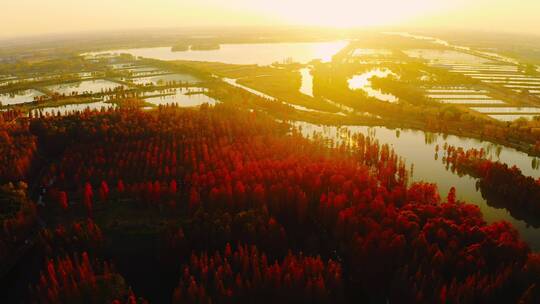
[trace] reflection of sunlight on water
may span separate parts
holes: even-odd
[[[513,64],[519,65],[520,63],[519,61],[513,58],[501,55],[493,52],[473,50],[470,47],[457,45],[452,44],[447,41],[438,38],[426,36],[416,35],[405,32],[384,32],[389,35],[394,35],[421,40],[430,41],[435,44],[453,48],[457,50],[469,52],[474,52],[481,55],[487,56],[493,59],[502,61]]]
[[[54,85],[47,86],[46,89],[60,94],[64,94],[69,95],[76,91],[79,95],[84,92],[97,93],[105,91],[110,90],[123,86],[123,85],[118,83],[103,79],[97,79],[93,80],[88,80],[70,83],[66,83]]]
[[[0,105],[8,105],[21,104],[26,103],[33,102],[35,97],[39,97],[44,95],[44,94],[34,89],[28,89],[30,90],[26,90],[15,92],[6,93],[0,94]]]
[[[108,53],[117,54],[126,53],[134,56],[162,60],[177,60],[200,61],[219,62],[233,64],[248,64],[269,65],[289,59],[294,62],[305,64],[317,59],[326,62],[331,61],[333,56],[347,45],[348,41],[332,41],[328,42],[311,42],[277,43],[231,44],[222,44],[220,50],[176,52],[173,52],[171,47],[158,47],[116,50],[94,53],[88,53],[87,56],[99,56],[99,54]]]
[[[311,68],[303,68],[300,70],[301,78],[301,83],[300,92],[308,96],[313,97],[313,77],[311,74]]]
[[[532,107],[470,107],[470,109],[481,113],[497,114],[510,113],[525,113],[529,114],[536,113],[540,113],[540,108]]]
[[[69,104],[60,106],[52,107],[37,108],[32,110],[31,113],[33,116],[46,115],[56,115],[58,114],[63,115],[67,115],[88,110],[92,111],[95,110],[107,109],[116,107],[116,104],[107,103],[101,101],[97,102],[89,103],[73,104]]]
[[[377,140],[382,144],[389,144],[395,151],[398,157],[402,157],[414,171],[410,178],[411,182],[423,181],[436,183],[439,189],[441,197],[445,197],[451,187],[456,187],[458,199],[478,205],[486,221],[491,223],[496,221],[505,220],[513,224],[520,233],[523,239],[535,250],[540,250],[540,229],[528,225],[525,221],[515,218],[505,209],[500,209],[489,205],[476,188],[476,179],[468,176],[460,176],[447,170],[441,159],[445,153],[441,151],[437,154],[434,149],[438,144],[441,148],[446,144],[468,149],[473,148],[483,148],[488,151],[495,160],[499,159],[506,164],[518,166],[525,174],[536,178],[540,177],[540,171],[532,167],[531,163],[538,162],[534,158],[513,149],[490,143],[472,139],[404,129],[391,129],[383,127],[351,126],[336,127],[315,125],[303,122],[295,122],[295,126],[301,128],[301,133],[308,138],[324,139],[325,143],[354,145],[351,141],[352,134],[361,133]]]
[[[322,44],[318,44],[313,48],[314,58],[320,58],[322,62],[329,62],[331,61],[333,56],[346,46],[349,43],[345,41],[335,41],[337,42]]]
[[[237,79],[226,78],[222,78],[223,81],[233,86],[240,88],[258,96],[266,99],[269,101],[280,102],[289,106],[297,110],[310,112],[327,113],[329,112],[326,112],[317,110],[294,104],[281,100],[279,100],[275,97],[266,94],[248,87],[237,83]],[[340,115],[344,115],[346,114],[340,113],[335,113]]]
[[[180,74],[178,73],[174,74],[167,74],[163,75],[139,77],[128,79],[135,84],[142,85],[154,84],[155,85],[162,85],[168,82],[196,83],[200,81],[199,79],[189,74]]]
[[[153,97],[149,97],[144,100],[147,102],[156,105],[168,105],[175,104],[181,107],[194,107],[199,106],[203,104],[207,104],[212,105],[217,103],[218,101],[204,94],[206,90],[199,88],[187,88],[185,89],[178,89],[171,92],[171,91],[164,95]]]
[[[531,120],[538,116],[538,114],[523,114],[519,115],[509,114],[489,114],[488,116],[497,120],[502,121],[510,122],[514,121],[518,119],[522,119]]]
[[[266,94],[250,88],[241,84],[239,84],[237,79],[227,78],[222,78],[223,81],[231,85],[245,90],[260,97],[267,99],[270,101],[277,101],[277,99],[276,98]]]
[[[351,54],[352,57],[365,57],[363,56],[370,57],[382,57],[389,56],[393,54],[391,50],[387,49],[370,49],[358,48],[354,50],[353,50]]]
[[[388,69],[375,69],[359,75],[354,76],[348,80],[349,88],[352,90],[361,90],[365,92],[368,96],[376,98],[383,101],[393,102],[397,102],[398,98],[391,94],[383,93],[379,90],[374,89],[371,87],[371,83],[370,79],[373,77],[377,77],[384,78],[391,76],[397,77],[399,76]]]

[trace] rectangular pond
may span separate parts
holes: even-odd
[[[133,83],[137,85],[147,85],[151,84],[156,85],[163,85],[169,82],[185,83],[189,83],[191,84],[200,82],[199,79],[189,74],[184,74],[177,73],[173,74],[168,74],[153,76],[137,77],[126,80]]]
[[[528,113],[526,114],[535,113],[540,113],[540,108],[532,107],[472,107],[469,109],[482,113],[498,114],[511,113]]]
[[[122,70],[124,72],[128,72],[134,77],[150,76],[158,74],[162,74],[167,73],[167,72],[157,68],[153,67],[145,66],[141,66],[143,67],[130,68]]]
[[[450,72],[457,73],[469,74],[473,74],[490,72],[511,72],[513,71],[497,70],[489,70],[491,71],[485,70],[476,69],[472,70],[466,69],[467,70],[461,69],[451,69]]]
[[[100,101],[99,102],[76,104],[71,104],[53,107],[36,108],[31,111],[32,115],[36,116],[40,114],[43,115],[56,115],[58,112],[61,115],[67,115],[75,112],[79,112],[89,110],[96,110],[107,109],[116,107],[116,104],[107,103]]]
[[[540,81],[540,79],[531,78],[521,77],[514,77],[510,78],[506,77],[499,77],[481,76],[471,76],[471,78],[480,80],[485,82],[490,80],[497,81],[521,81],[536,82]]]
[[[107,80],[101,79],[97,79],[95,80],[88,80],[77,82],[60,84],[56,85],[47,86],[46,89],[61,94],[70,95],[74,94],[93,93],[99,93],[114,89],[122,86],[121,84]]]
[[[447,104],[465,104],[463,105],[472,104],[484,104],[488,105],[492,104],[493,105],[502,104],[506,104],[504,101],[492,99],[440,99],[442,100],[437,100],[437,102]]]
[[[19,92],[0,94],[0,104],[3,105],[11,105],[22,104],[26,103],[33,102],[35,97],[39,97],[44,96],[44,94],[36,90],[32,89],[27,89],[29,90],[17,91]]]
[[[483,94],[428,94],[427,97],[435,99],[490,99],[491,97],[487,95]]]
[[[467,76],[476,77],[484,77],[496,79],[498,78],[511,79],[525,79],[540,80],[540,78],[531,76],[527,76],[522,74],[508,74],[488,73],[466,73]]]
[[[110,68],[115,70],[120,69],[124,69],[133,67],[133,64],[131,63],[121,63],[117,64],[113,64],[109,65]]]
[[[517,115],[511,114],[489,114],[491,115],[487,115],[490,117],[500,121],[511,122],[521,118],[529,120],[531,120],[535,117],[540,115],[530,114]]]
[[[476,64],[489,63],[494,62],[490,60],[485,58],[472,55],[465,53],[452,50],[425,49],[424,49],[411,49],[407,50],[404,50],[404,53],[410,57],[426,60],[431,63],[436,64],[466,63],[471,64]]]
[[[429,89],[425,91],[429,93],[487,93],[489,92],[485,90],[465,89]]]
[[[141,67],[136,67],[124,69],[127,71],[134,72],[132,73],[140,72],[144,72],[159,71],[159,69],[154,67],[148,66],[139,66]]]
[[[504,85],[504,87],[511,88],[528,89],[540,89],[540,83],[536,84],[538,85]]]
[[[519,71],[517,66],[507,66],[485,65],[469,65],[457,64],[453,64],[451,65],[442,65],[444,66],[452,69],[465,70],[470,70],[477,71],[475,70],[486,71],[504,71],[515,72]]]
[[[517,81],[499,80],[482,80],[487,83],[506,84],[526,84],[524,85],[530,84],[534,85],[535,84],[540,84],[540,81]]]
[[[150,97],[145,99],[146,102],[156,105],[169,105],[176,104],[181,107],[192,107],[199,106],[203,104],[208,104],[212,105],[218,102],[218,101],[204,94],[206,91],[200,88],[183,88],[179,89],[176,89],[171,92],[173,94],[154,97]]]

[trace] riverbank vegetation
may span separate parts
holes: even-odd
[[[399,122],[404,126],[445,133],[455,134],[460,136],[473,137],[491,141],[516,148],[533,155],[539,155],[540,142],[536,134],[536,121],[499,122],[481,115],[472,113],[458,106],[449,104],[439,104],[425,98],[419,98],[419,92],[415,90],[407,90],[407,85],[404,81],[374,79],[374,83],[384,90],[388,83],[399,84],[388,91],[398,94],[403,98],[402,102],[392,103],[378,100],[375,98],[366,96],[363,92],[353,91],[349,89],[347,81],[355,70],[349,66],[337,66],[321,64],[314,71],[314,91],[316,95],[322,96],[355,109],[360,112],[368,112],[379,116],[387,120]]]
[[[506,164],[491,160],[487,158],[482,150],[472,149],[466,151],[461,148],[457,148],[452,146],[447,146],[444,154],[443,161],[450,169],[460,174],[468,174],[479,179],[477,184],[481,191],[483,196],[487,198],[488,202],[496,206],[507,209],[517,218],[523,219],[535,226],[540,226],[540,181],[529,176],[525,176],[518,167],[510,167]]]

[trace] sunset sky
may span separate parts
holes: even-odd
[[[540,10],[540,0],[376,0],[339,0],[327,1],[297,0],[275,0],[271,1],[249,0],[105,0],[3,0],[0,16],[3,25],[0,36],[12,36],[83,31],[170,27],[228,25],[232,26],[253,25],[307,25],[339,27],[394,26],[402,25],[435,28],[466,28],[495,31],[540,33],[540,19],[537,14]]]

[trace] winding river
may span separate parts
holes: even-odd
[[[519,232],[521,236],[530,246],[534,251],[540,251],[540,226],[534,227],[524,220],[514,217],[508,210],[494,207],[487,202],[476,187],[476,179],[469,176],[460,176],[448,170],[442,161],[443,154],[442,147],[446,144],[466,149],[475,148],[483,148],[492,160],[498,160],[509,165],[519,167],[525,175],[540,178],[540,170],[532,166],[535,158],[511,148],[475,139],[406,129],[392,129],[384,127],[350,126],[335,127],[327,126],[321,126],[303,122],[294,122],[295,126],[300,128],[303,135],[311,139],[314,134],[319,134],[329,139],[336,141],[346,140],[352,133],[362,133],[376,138],[380,143],[390,145],[412,170],[411,182],[423,181],[437,184],[442,198],[446,196],[451,188],[455,186],[458,199],[478,206],[483,214],[486,221],[490,223],[504,220],[511,223]],[[233,79],[224,79],[227,83],[272,101],[276,101],[276,98],[239,84]],[[434,151],[437,145],[441,148],[438,154]]]
[[[465,148],[484,148],[493,160],[498,160],[511,166],[515,165],[521,169],[524,174],[536,178],[540,177],[540,170],[533,168],[532,163],[534,158],[514,149],[479,140],[449,135],[445,135],[405,129],[391,129],[384,127],[350,126],[336,127],[320,126],[303,122],[295,122],[296,127],[300,127],[303,135],[310,138],[316,133],[335,141],[346,140],[350,134],[361,133],[375,137],[380,143],[390,145],[400,157],[404,159],[409,167],[413,165],[411,181],[423,181],[437,184],[442,197],[446,196],[451,187],[455,187],[457,191],[457,198],[464,201],[477,205],[482,212],[486,221],[490,223],[503,220],[509,222],[519,231],[522,238],[536,251],[540,251],[540,227],[533,227],[523,220],[515,218],[505,209],[496,208],[489,205],[476,188],[476,179],[468,176],[460,176],[448,170],[442,162],[443,152],[435,153],[435,146],[442,147],[446,144]]]

